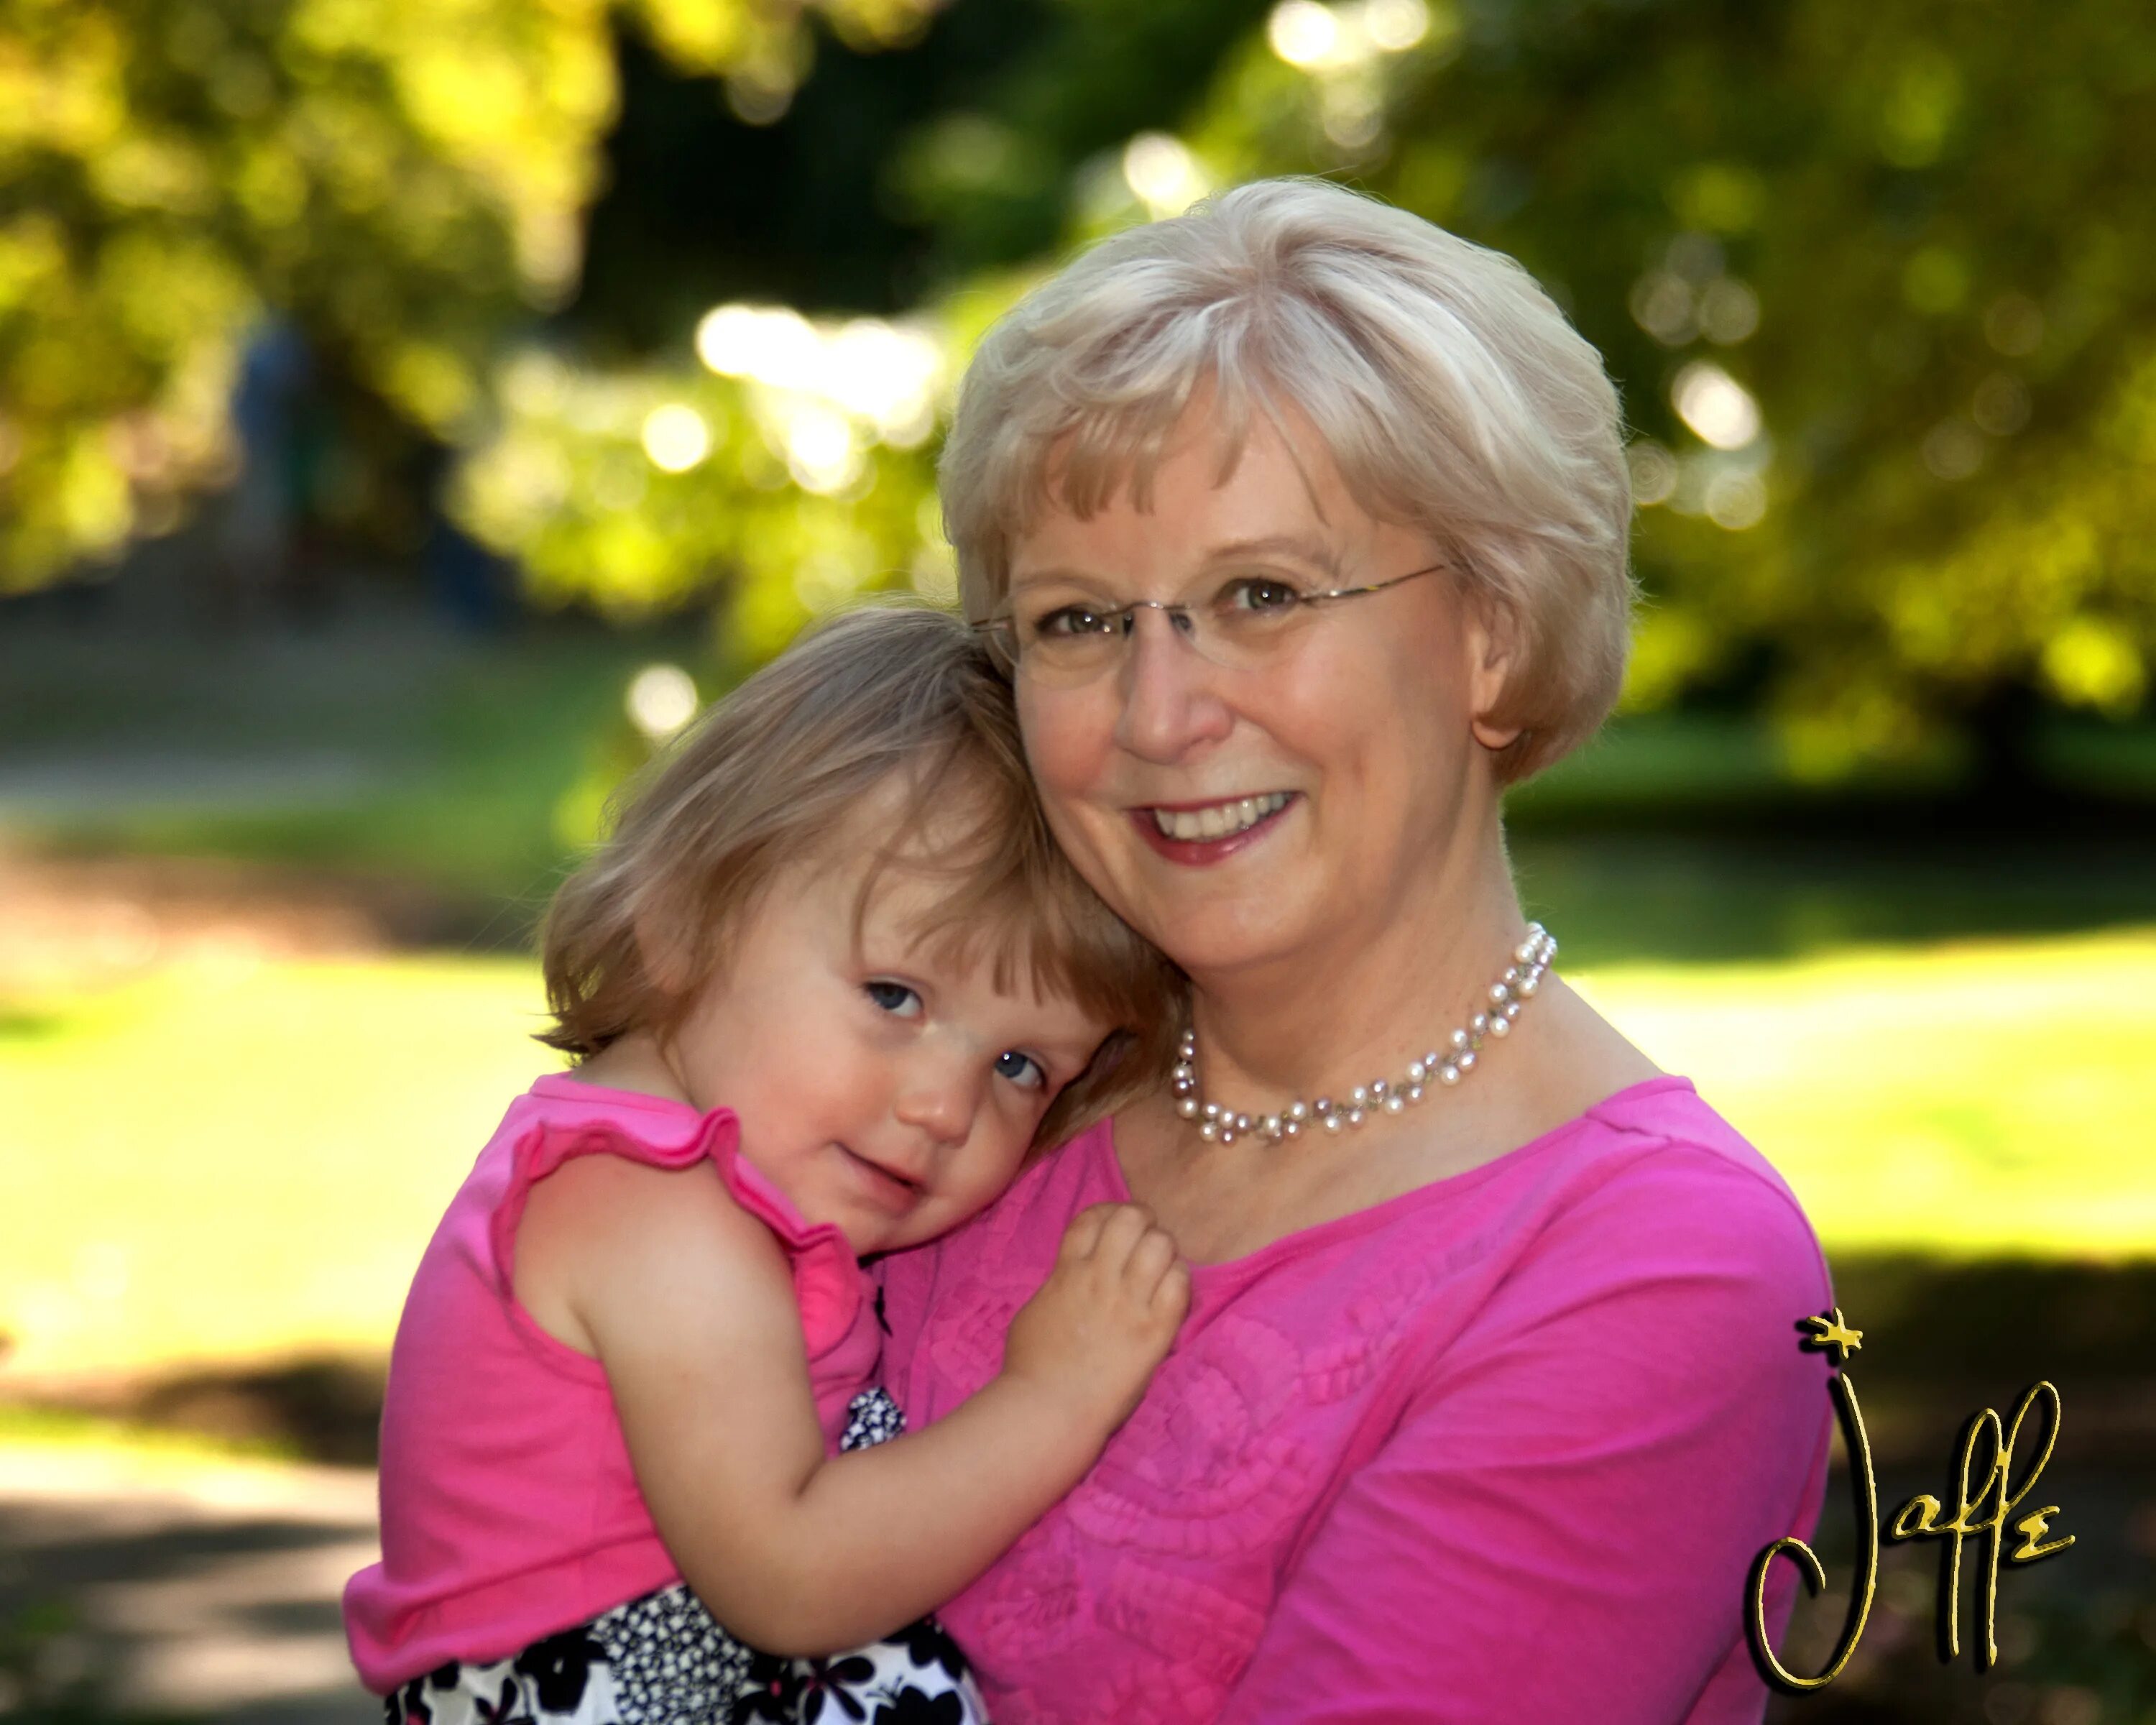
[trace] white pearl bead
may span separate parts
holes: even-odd
[[[1514,957],[1522,964],[1530,963],[1537,957],[1538,947],[1537,940],[1532,936],[1515,949]]]
[[[1350,1091],[1349,1100],[1352,1108],[1358,1109],[1368,1101],[1370,1094],[1367,1086],[1358,1085]]]
[[[1515,984],[1520,980],[1521,972],[1517,965],[1508,967],[1502,980],[1507,986]]]
[[[1521,1010],[1521,1003],[1515,1001],[1507,1004],[1503,1011],[1502,1022],[1507,1024],[1516,1020],[1519,1017]],[[1493,1030],[1498,1027],[1493,1024]]]
[[[1407,1077],[1410,1085],[1420,1084],[1428,1074],[1425,1064],[1419,1060],[1410,1063],[1407,1069]]]
[[[1319,1115],[1331,1117],[1334,1110],[1334,1104],[1329,1097],[1321,1096],[1312,1105],[1313,1111]]]
[[[1204,1104],[1203,1115],[1209,1120],[1217,1120],[1224,1111],[1220,1105],[1209,1101]]]
[[[1449,1061],[1440,1067],[1438,1076],[1441,1083],[1448,1086],[1455,1085],[1460,1081],[1460,1071],[1458,1065]]]
[[[1217,1141],[1219,1136],[1219,1127],[1215,1120],[1209,1118],[1202,1122],[1199,1129],[1201,1137],[1209,1142]]]
[[[1455,1064],[1460,1070],[1463,1074],[1472,1070],[1476,1062],[1477,1055],[1471,1050],[1458,1055]]]
[[[1410,1085],[1404,1092],[1407,1101],[1411,1103],[1418,1102],[1422,1100],[1425,1093],[1424,1086],[1419,1083]]]
[[[1452,1048],[1456,1050],[1464,1049],[1468,1045],[1469,1034],[1465,1029],[1453,1030],[1450,1039]]]
[[[1398,1094],[1388,1096],[1384,1100],[1383,1105],[1386,1113],[1396,1115],[1403,1111],[1404,1102],[1403,1096]]]
[[[1291,1103],[1286,1111],[1287,1120],[1295,1122],[1301,1122],[1308,1117],[1309,1111],[1308,1105],[1299,1099]]]
[[[1171,1077],[1178,1081],[1187,1081],[1194,1079],[1195,1075],[1194,1066],[1187,1062],[1177,1064],[1173,1070]]]
[[[1241,1133],[1248,1133],[1251,1129],[1253,1122],[1250,1115],[1240,1113],[1235,1116],[1233,1123],[1235,1130]]]
[[[1468,1027],[1471,1038],[1479,1038],[1486,1034],[1489,1026],[1489,1016],[1486,1014],[1478,1012],[1470,1019]]]
[[[1517,988],[1521,996],[1532,998],[1539,988],[1539,975],[1530,974],[1522,978]]]
[[[1328,1112],[1324,1117],[1326,1129],[1329,1132],[1337,1132],[1345,1123],[1344,1117],[1339,1114]]]
[[[1492,1006],[1501,1006],[1509,999],[1509,990],[1504,983],[1498,983],[1491,986],[1488,992],[1488,998]]]
[[[1194,1097],[1184,1096],[1176,1103],[1177,1111],[1183,1118],[1195,1118],[1200,1115],[1200,1105]]]
[[[1276,1138],[1281,1135],[1283,1122],[1279,1115],[1265,1115],[1259,1121],[1258,1130],[1266,1137]]]
[[[1422,1063],[1425,1070],[1425,1076],[1440,1064],[1442,1057],[1439,1051],[1433,1050],[1425,1053]]]
[[[1282,1138],[1292,1138],[1298,1136],[1302,1130],[1301,1122],[1296,1118],[1291,1117],[1283,1121],[1281,1130]]]

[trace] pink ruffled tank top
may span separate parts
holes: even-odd
[[[811,1226],[740,1153],[736,1116],[557,1076],[543,1077],[514,1102],[450,1205],[419,1264],[393,1348],[382,1434],[382,1561],[355,1575],[343,1596],[348,1640],[362,1680],[381,1693],[448,1661],[495,1660],[680,1579],[642,1502],[601,1364],[546,1333],[513,1296],[516,1233],[531,1186],[578,1155],[607,1153],[670,1170],[708,1163],[734,1198],[778,1237],[791,1265],[818,1412],[833,1454],[851,1399],[875,1378],[881,1337],[868,1284],[841,1231],[833,1225]]]

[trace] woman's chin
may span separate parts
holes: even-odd
[[[1225,978],[1238,973],[1291,963],[1318,945],[1306,929],[1279,916],[1277,905],[1256,907],[1261,915],[1235,916],[1235,906],[1214,903],[1179,909],[1166,906],[1146,932],[1149,939],[1202,988],[1212,978]]]

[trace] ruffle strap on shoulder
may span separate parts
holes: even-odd
[[[577,1156],[608,1153],[664,1170],[685,1170],[708,1159],[736,1202],[767,1227],[778,1240],[788,1260],[809,1357],[814,1358],[848,1334],[866,1291],[865,1276],[841,1230],[831,1224],[809,1224],[780,1192],[741,1155],[738,1118],[731,1109],[718,1108],[701,1117],[692,1132],[678,1143],[653,1142],[631,1132],[618,1121],[601,1120],[570,1124],[543,1122],[532,1127],[515,1145],[510,1183],[491,1219],[490,1231],[495,1267],[504,1294],[510,1287],[516,1235],[531,1189]]]

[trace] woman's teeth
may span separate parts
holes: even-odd
[[[1182,841],[1199,841],[1217,839],[1244,831],[1287,805],[1291,794],[1287,793],[1272,793],[1194,810],[1180,811],[1154,808],[1151,812],[1162,835]]]

